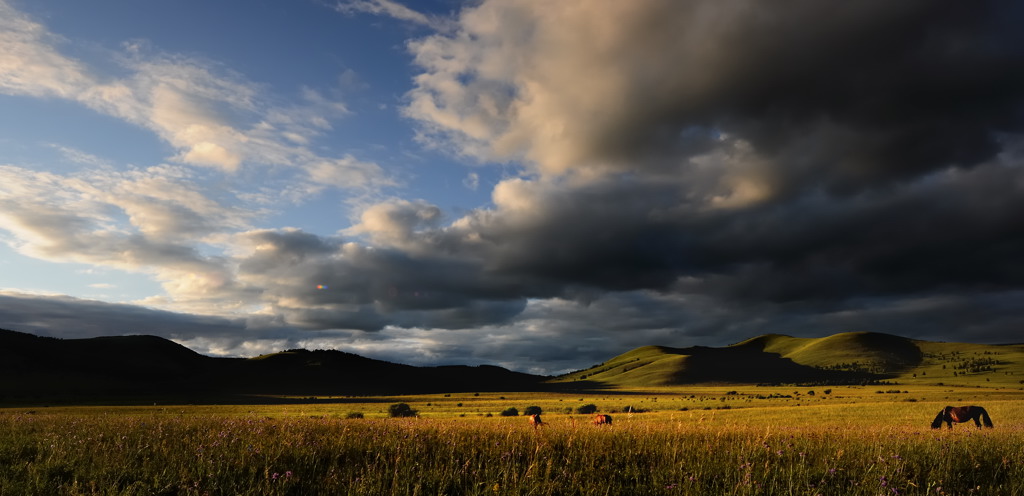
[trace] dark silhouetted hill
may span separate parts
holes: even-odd
[[[102,401],[120,398],[176,398],[186,401],[216,401],[254,395],[305,396],[402,394],[441,392],[493,391],[519,391],[536,389],[546,377],[523,374],[492,366],[460,366],[418,367],[377,360],[334,350],[291,350],[248,359],[208,357],[163,338],[152,336],[124,336],[81,339],[56,339],[0,329],[0,402],[43,400],[66,401]]]

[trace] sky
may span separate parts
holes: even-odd
[[[0,328],[64,338],[130,334],[156,334],[212,356],[253,356],[292,348],[335,349],[411,365],[490,364],[530,373],[555,374],[588,367],[642,345],[723,346],[768,332],[814,338],[849,331],[887,332],[917,339],[995,343],[1021,342],[1024,328],[1024,78],[1024,7],[1014,1],[867,0],[841,3],[812,0],[474,0],[226,0],[126,1],[0,0]]]

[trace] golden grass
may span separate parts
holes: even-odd
[[[883,387],[775,388],[724,385],[683,388],[619,389],[596,394],[479,393],[391,397],[323,398],[296,404],[26,408],[0,410],[0,494],[196,494],[694,494],[1023,494],[1024,471],[1024,397],[1019,389],[918,386],[887,390]],[[997,428],[981,430],[965,425],[935,431],[927,426],[945,404],[981,404],[989,410]],[[546,425],[534,431],[523,417],[501,417],[500,410],[542,406]],[[590,402],[615,418],[612,427],[594,427],[588,415],[565,413]],[[420,418],[386,419],[388,405],[401,401],[420,411]],[[625,406],[650,410],[646,413],[622,413]],[[364,419],[347,419],[352,412],[364,413]]]

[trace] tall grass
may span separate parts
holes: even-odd
[[[758,412],[684,412],[617,417],[612,427],[594,427],[582,416],[549,416],[547,427],[534,431],[522,418],[422,419],[343,419],[339,417],[271,418],[259,415],[224,415],[183,411],[175,414],[138,413],[104,414],[0,412],[0,495],[298,494],[507,494],[511,495],[706,494],[1024,494],[1024,430],[1011,424],[983,432],[963,425],[951,431],[926,429],[927,418],[912,427],[896,421],[887,425],[849,424],[834,420],[818,423],[807,417],[795,424],[785,421],[782,408],[755,422]]]

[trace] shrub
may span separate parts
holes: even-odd
[[[597,410],[597,406],[594,404],[585,404],[587,405],[582,405],[576,408],[576,413],[581,414],[594,414]]]
[[[540,415],[542,412],[542,408],[538,406],[529,406],[524,409],[523,415]]]
[[[389,417],[414,417],[418,415],[418,412],[405,403],[397,403],[389,406]]]
[[[499,414],[502,416],[518,416],[519,414],[518,410],[514,407],[510,407]]]
[[[364,418],[364,414],[361,412],[351,412],[346,415],[347,420],[348,419],[360,419]]]

